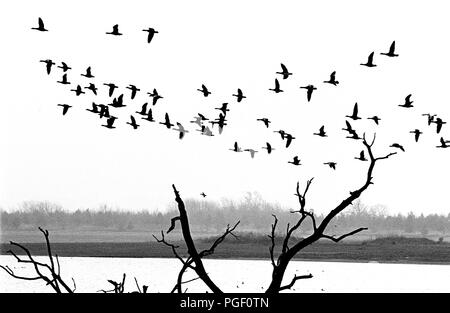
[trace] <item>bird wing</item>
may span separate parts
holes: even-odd
[[[46,28],[44,27],[44,23],[42,19],[42,18],[39,17],[38,22],[39,28]]]
[[[395,51],[395,41],[393,41],[390,47],[389,52],[391,54],[393,54]]]
[[[357,103],[355,103],[353,111],[353,115],[355,118],[358,114],[358,107]]]
[[[373,60],[374,52],[373,52],[369,55],[368,60],[368,64],[372,64],[373,62]]]
[[[287,73],[288,72],[287,67],[283,64],[281,62],[281,66],[283,73]]]
[[[275,89],[279,89],[280,85],[278,79],[275,79]]]

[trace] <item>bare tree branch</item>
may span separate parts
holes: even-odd
[[[346,234],[339,236],[341,237],[336,238],[333,236],[331,236],[323,234],[320,236],[323,238],[329,239],[335,242],[338,242],[349,236],[351,236],[364,230],[366,230],[369,228],[359,228],[355,230]]]
[[[292,288],[296,282],[297,280],[304,279],[308,279],[313,277],[312,274],[307,274],[309,275],[305,275],[299,276],[295,275],[290,283],[287,285],[280,287],[279,290],[280,291]]]
[[[271,234],[267,236],[271,239],[271,245],[269,248],[270,256],[272,265],[274,268],[276,267],[274,255],[275,241],[275,232],[278,221],[276,215],[272,214],[272,215],[274,218],[274,222],[271,226]]]

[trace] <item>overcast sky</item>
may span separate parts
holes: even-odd
[[[397,141],[407,150],[377,164],[373,183],[360,199],[367,205],[384,205],[390,213],[449,213],[448,185],[450,149],[436,149],[440,137],[450,140],[450,125],[445,125],[438,136],[435,125],[429,127],[423,113],[437,114],[445,121],[450,120],[448,93],[450,6],[447,1],[416,2],[310,1],[78,1],[8,1],[0,13],[0,27],[2,35],[0,127],[0,207],[10,209],[27,200],[49,200],[69,209],[94,208],[102,204],[133,210],[164,210],[174,199],[171,184],[175,183],[184,198],[199,198],[204,191],[210,200],[239,199],[248,191],[260,193],[263,198],[289,208],[296,208],[295,187],[298,180],[303,186],[308,178],[315,177],[308,199],[311,208],[318,212],[327,212],[364,183],[368,164],[354,159],[363,148],[362,142],[344,138],[345,115],[351,114],[354,103],[358,102],[361,120],[351,123],[359,133],[377,134],[374,153],[381,156],[394,150],[388,146]],[[111,103],[104,83],[117,83],[127,106],[110,110],[118,119],[113,130],[101,126],[106,121],[85,110],[93,103]],[[136,113],[144,102],[152,102],[147,93],[155,88],[163,97],[152,109],[158,123],[168,111],[172,122],[181,122],[189,131],[183,140],[178,139],[178,133],[159,124],[146,122]],[[229,102],[228,124],[220,136],[214,127],[214,137],[201,136],[190,121],[199,112],[212,119],[219,117],[216,107]],[[68,71],[69,87],[57,83],[63,71],[55,66],[50,75],[46,73],[43,59],[50,59],[59,65],[62,60],[73,68]],[[100,87],[97,97],[89,91],[78,97],[71,91],[76,85],[87,86],[90,81]],[[259,150],[254,159],[248,154],[229,151],[236,140],[241,147]],[[274,130],[283,129],[296,137],[289,149]],[[284,81],[277,73],[281,62],[294,74]],[[149,27],[159,30],[149,45],[142,29]],[[382,56],[394,39],[398,58]],[[298,88],[309,84],[317,86],[309,103],[306,98],[306,90]],[[397,107],[411,93],[414,109]],[[141,125],[136,131],[126,123],[132,113]],[[38,17],[42,17],[49,32],[36,32]],[[340,85],[323,84],[334,70]],[[375,68],[361,66],[373,50]],[[233,96],[240,87],[247,98],[238,104]],[[134,100],[130,99],[129,83],[141,89]],[[197,90],[204,83],[213,93],[206,98]],[[116,23],[124,36],[106,35]],[[417,128],[424,132],[417,143],[409,132]],[[325,138],[312,135],[323,125],[329,135]],[[283,93],[272,93],[275,78],[279,79]],[[269,129],[255,119],[267,116],[272,122]],[[93,80],[80,76],[88,66],[92,67]],[[269,141],[275,149],[271,155],[261,148]],[[296,154],[301,160],[302,166],[287,164]],[[73,106],[64,117],[59,102]],[[379,127],[366,118],[374,115],[381,117]],[[337,162],[336,172],[322,164],[329,161]]]

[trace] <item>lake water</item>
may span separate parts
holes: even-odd
[[[291,262],[284,280],[289,283],[294,274],[313,274],[313,279],[299,280],[291,292],[343,292],[347,293],[362,292],[450,292],[450,265],[362,263],[299,261]],[[123,272],[127,274],[125,286],[125,291],[136,291],[134,276],[140,284],[149,285],[149,292],[170,292],[174,285],[181,264],[177,259],[155,258],[112,258],[62,257],[60,260],[63,278],[69,283],[74,278],[77,285],[77,292],[96,292],[101,289],[110,289],[111,285],[106,280],[111,279],[117,281],[121,280]],[[271,263],[266,260],[222,260],[213,259],[204,261],[205,266],[211,277],[224,292],[260,292],[268,286],[271,274]],[[1,269],[0,274],[0,292],[54,292],[41,281],[23,281],[12,278]],[[8,265],[19,274],[34,274],[29,265],[17,263],[12,256],[0,255],[0,265]],[[205,292],[207,289],[199,279],[183,286],[190,292]],[[191,272],[184,275],[185,280],[195,277]],[[48,261],[47,257],[35,257],[41,261]]]

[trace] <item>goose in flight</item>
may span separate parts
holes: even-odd
[[[86,69],[86,73],[85,74],[81,74],[81,76],[83,76],[87,78],[94,78],[94,77],[91,73],[91,68],[90,66]]]
[[[202,120],[200,121],[205,121],[210,120],[203,115],[204,114],[199,113],[198,112],[198,117]]]
[[[168,113],[166,113],[165,116],[165,121],[163,122],[158,123],[164,125],[169,129],[170,129],[172,125],[173,127],[174,125],[170,123],[170,121]]]
[[[356,120],[358,120],[362,118],[358,117],[358,105],[356,102],[353,109],[352,115],[347,115],[345,116],[351,119]]]
[[[368,59],[366,63],[364,64],[361,63],[360,65],[368,67],[374,67],[378,66],[373,63],[374,52],[372,52],[368,57]]]
[[[148,33],[147,38],[147,43],[150,43],[152,40],[155,34],[159,32],[157,31],[153,28],[149,27],[148,29],[141,30]]]
[[[374,121],[376,125],[378,125],[380,120],[382,120],[377,116],[373,116],[366,119],[370,119]]]
[[[99,108],[100,106],[100,110],[99,117],[101,118],[106,117],[104,118],[109,118],[111,117],[109,113],[109,107],[106,105],[102,104],[98,104]]]
[[[428,124],[430,127],[431,123],[433,123],[434,119],[436,116],[436,114],[432,114],[426,113],[427,114],[422,114],[422,116],[427,116],[428,120]]]
[[[134,116],[130,115],[130,118],[131,122],[128,122],[126,123],[130,125],[134,128],[132,129],[137,129],[140,125],[137,124],[135,119]]]
[[[68,112],[69,108],[73,107],[67,104],[59,104],[56,106],[60,106],[63,107],[63,111],[62,114],[64,115]]]
[[[94,85],[96,84],[90,83],[89,86],[83,88],[90,90],[95,94],[93,95],[97,95],[97,92],[98,88]]]
[[[121,94],[118,98],[114,98],[111,104],[107,104],[109,105],[116,108],[123,107],[127,106],[123,104],[123,94]]]
[[[415,134],[415,141],[418,142],[419,138],[422,133],[419,129],[415,129],[415,130],[409,132]]]
[[[183,138],[188,131],[183,127],[181,123],[177,122],[178,129],[174,128],[173,130],[178,131],[179,133],[179,138],[180,140],[183,139]]]
[[[326,133],[324,129],[324,126],[321,126],[319,131],[318,133],[314,133],[313,135],[317,135],[321,137],[327,137]]]
[[[299,163],[302,161],[297,157],[299,156],[294,156],[293,159],[293,161],[288,161],[288,163],[298,166],[303,164]]]
[[[276,149],[272,148],[272,147],[269,142],[266,142],[266,146],[261,148],[267,150],[268,154],[271,154],[272,151]]]
[[[123,34],[119,32],[118,27],[119,27],[117,23],[116,25],[113,26],[113,28],[112,32],[106,32],[106,34],[108,34],[118,36],[122,35]]]
[[[308,86],[302,86],[299,88],[306,89],[307,89],[307,97],[308,103],[311,99],[313,91],[317,89],[315,86],[311,85],[306,85]]]
[[[202,85],[202,89],[196,89],[199,91],[205,96],[203,97],[207,97],[210,93],[211,95],[211,93],[203,83]]]
[[[243,151],[248,151],[250,154],[252,159],[253,157],[254,159],[255,154],[259,151],[257,151],[253,149],[246,149]]]
[[[324,81],[324,83],[333,84],[331,85],[337,86],[339,84],[339,80],[338,82],[335,77],[336,73],[336,71],[333,71],[330,75],[330,79],[328,81]]]
[[[108,90],[109,97],[112,97],[113,93],[116,88],[118,88],[118,86],[113,83],[104,83],[104,85],[109,87],[109,92]]]
[[[145,118],[143,117],[142,119],[146,120],[150,122],[155,122],[154,118],[153,117],[152,110],[153,109],[149,108]]]
[[[360,153],[359,157],[355,157],[355,159],[362,161],[368,161],[368,160],[365,156],[363,149]]]
[[[437,126],[436,130],[437,134],[439,134],[442,128],[443,124],[446,124],[446,122],[444,122],[441,118],[437,117],[435,121],[433,121]]]
[[[286,147],[287,149],[290,145],[293,139],[294,139],[296,138],[291,135],[292,134],[286,133],[285,135],[286,143]]]
[[[45,27],[44,23],[41,17],[39,17],[38,20],[38,27],[34,27],[30,29],[37,30],[43,32],[49,31],[45,28]]]
[[[163,98],[161,95],[160,96],[158,92],[154,87],[153,92],[148,92],[147,94],[151,97],[153,98],[152,105],[156,105],[156,104],[158,100]]]
[[[393,143],[393,144],[389,146],[395,148],[402,150],[401,151],[405,152],[405,150],[403,146],[397,143]]]
[[[354,130],[351,125],[347,120],[346,123],[346,128],[341,129],[344,130],[350,133],[354,132]]]
[[[58,68],[60,68],[64,71],[62,72],[66,72],[71,69],[72,69],[72,68],[68,66],[65,62],[61,62],[61,66],[58,66]]]
[[[106,125],[102,125],[102,126],[110,129],[117,128],[113,125],[114,123],[117,118],[117,117],[112,116],[108,118],[106,122]]]
[[[347,138],[357,140],[363,139],[355,132],[357,131],[353,130],[351,131],[349,131],[349,135],[351,135],[346,137]]]
[[[258,121],[262,121],[266,127],[267,128],[270,126],[268,125],[272,122],[267,118],[260,118],[256,120]]]
[[[51,69],[54,64],[55,66],[55,64],[52,60],[48,59],[46,60],[40,60],[41,63],[45,63],[46,65],[46,71],[48,75],[51,73]]]
[[[336,170],[336,167],[337,163],[335,162],[326,162],[322,164],[327,165],[334,170]]]
[[[208,126],[202,125],[201,128],[201,130],[199,130],[201,133],[201,135],[213,137],[211,136],[214,136],[212,132]]]
[[[71,89],[71,91],[74,91],[76,95],[76,96],[80,96],[82,94],[86,94],[84,93],[86,92],[82,91],[82,87],[79,85],[77,85],[76,89]]]
[[[440,139],[440,141],[441,145],[439,146],[435,146],[438,148],[448,148],[450,147],[449,143],[450,145],[450,140],[444,140],[442,136]]]
[[[229,111],[228,107],[227,109],[228,103],[223,103],[221,107],[220,108],[216,108],[214,109],[219,110],[224,114],[222,115],[227,115],[225,114]]]
[[[278,74],[282,75],[283,79],[286,79],[291,75],[293,74],[289,72],[286,66],[282,63],[281,64],[282,72],[276,72],[276,74]]]
[[[64,85],[68,85],[71,83],[69,82],[68,82],[67,78],[67,74],[63,74],[61,81],[58,81],[56,82]]]
[[[94,102],[92,102],[92,109],[88,109],[90,108],[86,109],[86,110],[93,113],[98,114],[100,113],[98,107],[100,106],[98,105]]]
[[[410,99],[412,95],[413,94],[408,94],[410,95],[406,96],[405,101],[405,103],[401,105],[398,106],[402,107],[409,108],[413,107],[412,103],[415,102],[410,100],[412,99]]]
[[[277,130],[279,131],[274,131],[275,133],[279,133],[281,135],[281,139],[284,140],[287,133],[283,130]]]
[[[279,93],[284,91],[280,89],[280,85],[278,79],[275,79],[275,87],[273,88],[268,89],[271,91],[274,91],[275,93]]]
[[[381,55],[385,55],[389,57],[398,57],[399,55],[395,53],[395,41],[393,41],[390,46],[388,53],[380,53]]]
[[[195,116],[194,119],[194,121],[190,121],[190,123],[194,123],[198,125],[200,128],[202,125],[202,120],[200,116]]]
[[[207,196],[203,191],[200,195],[204,198]]]
[[[139,114],[144,116],[147,115],[147,107],[148,103],[144,103],[142,106],[141,111],[136,111],[135,113]]]
[[[232,149],[228,149],[235,152],[243,152],[243,151],[239,146],[237,142],[235,142],[233,147]]]
[[[140,89],[135,86],[136,85],[131,84],[125,88],[131,90],[131,99],[133,100],[135,97],[138,91],[140,91]]]
[[[245,96],[244,96],[242,91],[239,87],[237,90],[237,94],[234,94],[231,96],[235,96],[237,99],[238,104],[240,102],[245,98],[247,97]]]

